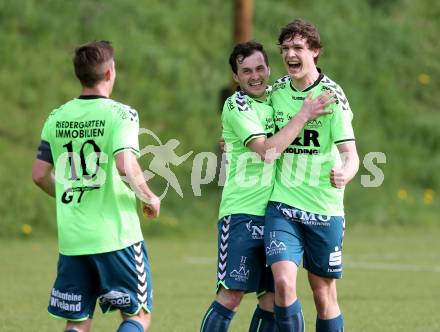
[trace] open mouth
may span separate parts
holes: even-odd
[[[250,81],[249,86],[254,87],[258,87],[262,86],[263,82],[261,81],[257,81],[259,82],[251,82]]]
[[[301,63],[297,61],[288,61],[287,64],[289,68],[290,69],[295,70],[295,71],[301,68]]]

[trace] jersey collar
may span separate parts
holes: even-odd
[[[270,91],[269,85],[268,88],[266,90],[266,95],[264,100],[257,99],[249,95],[242,90],[238,88],[236,90],[240,97],[243,98],[246,96],[259,103],[265,103],[267,100],[268,95]]]
[[[99,95],[81,95],[77,98],[80,99],[86,99],[84,100],[97,99],[102,98],[107,99],[107,97]]]
[[[291,78],[290,81],[290,86],[293,91],[298,92],[305,92],[309,91],[319,84],[323,78],[324,76],[324,74],[322,73],[320,68],[317,68],[318,72],[319,72],[319,76],[318,77],[313,84],[309,86],[305,89],[301,91],[299,91],[293,86]]]

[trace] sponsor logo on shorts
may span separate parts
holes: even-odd
[[[65,292],[61,292],[56,289],[52,289],[50,301],[50,306],[59,308],[66,311],[75,312],[81,312],[81,302],[82,296],[79,294]]]
[[[341,272],[342,270],[341,263],[342,265],[342,252],[339,247],[335,247],[335,251],[330,253],[329,258],[329,265],[328,272]]]
[[[129,295],[125,293],[113,290],[103,295],[99,298],[100,304],[105,304],[107,303],[119,308],[124,307],[129,307],[131,304],[131,300]]]
[[[281,212],[289,219],[299,222],[305,225],[315,226],[330,227],[330,222],[331,216],[322,215],[304,211],[298,209],[292,208],[280,208]]]
[[[279,254],[287,249],[285,244],[281,241],[277,241],[276,236],[276,232],[274,231],[272,232],[270,232],[270,241],[269,246],[266,247],[266,255],[270,256],[272,255]]]
[[[246,267],[246,263],[247,257],[243,256],[241,256],[241,260],[240,265],[238,269],[239,270],[235,269],[230,273],[230,277],[235,278],[233,279],[239,282],[247,282],[247,281],[249,278],[250,271]]]
[[[264,235],[264,226],[253,225],[254,222],[255,221],[251,220],[250,221],[246,223],[246,227],[251,234],[252,239],[258,240],[262,240]]]

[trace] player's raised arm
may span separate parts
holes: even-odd
[[[115,155],[116,168],[121,176],[125,177],[133,191],[135,192],[138,197],[142,202],[142,209],[144,214],[151,218],[158,217],[160,212],[160,200],[149,188],[143,176],[143,173],[134,153],[130,151],[122,151]]]
[[[313,99],[310,92],[305,99],[301,109],[288,123],[288,124],[275,134],[269,138],[262,137],[258,137],[249,142],[247,146],[252,150],[260,155],[263,160],[270,163],[282,153],[300,133],[308,121],[313,120],[323,115],[331,113],[331,110],[325,110],[325,108],[336,101],[334,94],[330,91],[325,91]]]

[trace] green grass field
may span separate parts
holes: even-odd
[[[440,300],[440,228],[378,228],[357,226],[347,229],[344,248],[345,277],[338,283],[340,304],[345,314],[347,331],[427,332],[440,330],[438,315]],[[152,268],[155,300],[153,322],[150,331],[159,332],[198,331],[201,318],[212,300],[215,280],[216,250],[215,233],[190,238],[163,237],[147,240]],[[57,254],[55,239],[37,240],[32,239],[16,240],[3,239],[0,244],[0,260],[1,264],[0,331],[6,332],[31,331],[62,331],[64,322],[50,317],[46,312],[49,291],[55,274]],[[314,331],[315,312],[305,273],[302,269],[299,275],[299,293],[303,306],[306,323],[306,331]],[[232,323],[230,331],[245,332],[255,305],[255,296],[247,295]],[[106,317],[96,312],[93,331],[115,331],[119,320],[118,314],[114,313]]]

